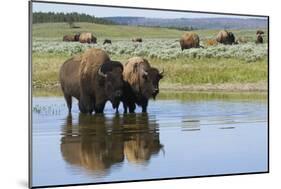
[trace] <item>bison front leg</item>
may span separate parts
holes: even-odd
[[[72,105],[72,97],[68,95],[64,94],[64,97],[66,101],[68,109],[68,112],[71,113]]]
[[[81,113],[89,114],[93,114],[92,113],[94,109],[94,102],[93,98],[89,97],[91,96],[84,96],[86,95],[82,96],[81,97],[79,101],[79,109]]]
[[[97,104],[96,103],[95,109],[95,113],[99,113],[102,114],[104,110],[105,104],[105,102]]]
[[[142,105],[142,113],[147,113],[148,100],[144,100],[143,104]]]

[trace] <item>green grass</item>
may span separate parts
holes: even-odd
[[[51,23],[33,24],[32,34],[34,38],[41,39],[56,40],[61,41],[64,35],[69,34],[74,34],[78,32],[92,32],[98,39],[109,38],[114,40],[120,38],[127,38],[138,37],[149,38],[168,38],[179,39],[184,32],[179,30],[173,29],[153,27],[123,26],[125,25],[107,25],[91,23],[87,23],[79,22],[81,23],[74,23],[81,28],[70,28],[67,23]],[[252,29],[250,30],[232,30],[236,37],[243,37],[250,41],[254,41],[256,36],[255,34],[256,30]],[[220,30],[197,30],[193,32],[197,32],[201,40],[214,38]],[[267,41],[267,37],[265,34],[265,42]]]
[[[94,47],[101,48],[107,51],[111,58],[125,63],[127,59],[133,56],[142,56],[148,59],[152,65],[160,69],[164,68],[165,72],[165,77],[160,83],[160,87],[165,88],[174,89],[180,86],[203,85],[210,85],[214,86],[221,85],[229,85],[228,89],[234,86],[235,90],[239,90],[239,86],[246,86],[249,84],[259,84],[254,89],[260,89],[260,83],[265,90],[267,81],[268,74],[267,53],[267,44],[258,45],[254,44],[256,30],[232,30],[236,37],[242,37],[250,43],[230,46],[219,45],[202,49],[191,49],[181,52],[178,40],[183,32],[175,29],[142,27],[115,25],[107,25],[87,23],[74,23],[81,28],[76,29],[70,28],[68,24],[64,23],[45,23],[43,24],[34,24],[32,33],[33,37],[33,54],[32,59],[33,78],[32,83],[34,88],[59,88],[58,77],[59,69],[63,62],[69,58],[74,54],[81,53],[88,48]],[[93,45],[74,43],[62,42],[63,35],[72,34],[84,31],[88,31],[93,33],[98,39],[98,44]],[[219,30],[196,30],[195,32],[199,34],[201,41],[208,39],[214,39]],[[145,41],[140,44],[133,44],[130,39],[137,36],[142,37]],[[113,45],[102,45],[102,40],[107,37],[113,41]],[[265,43],[268,37],[265,35]]]
[[[174,59],[170,60],[148,59],[152,65],[160,69],[161,71],[162,67],[165,71],[165,78],[161,81],[161,85],[170,84],[180,85],[203,84],[212,84],[235,83],[253,83],[263,81],[267,82],[267,59],[260,60],[254,63],[247,63],[243,61],[235,59],[220,59],[214,58],[192,59],[183,57],[183,58]],[[60,67],[64,61],[72,56],[67,55],[63,55],[43,53],[41,54],[38,53],[33,55],[33,87],[37,88],[52,87],[56,87],[59,85],[58,80],[58,73]],[[124,56],[112,56],[112,59],[121,61],[124,64],[129,57]]]

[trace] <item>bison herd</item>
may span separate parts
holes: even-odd
[[[221,30],[217,35],[215,40],[207,40],[207,44],[209,45],[213,45],[219,43],[226,45],[231,45],[235,44],[244,43],[247,41],[239,37],[236,41],[235,38],[235,37],[233,33],[226,30]],[[204,47],[200,45],[200,40],[198,34],[197,34],[193,32],[186,32],[181,36],[180,41],[181,50],[193,48],[204,48]],[[263,36],[264,32],[260,30],[258,30],[256,34],[257,35],[255,43],[258,44],[264,43],[263,42]]]
[[[124,66],[121,62],[112,60],[105,51],[95,48],[90,48],[81,55],[74,56],[66,61],[64,63],[61,67],[59,76],[62,90],[68,107],[69,112],[71,112],[72,104],[72,97],[77,99],[80,112],[90,114],[95,111],[95,113],[103,113],[106,102],[109,101],[112,103],[112,107],[118,112],[118,108],[121,101],[123,103],[124,113],[131,112],[129,113],[134,113],[137,105],[141,107],[143,112],[147,112],[148,102],[150,98],[155,98],[159,92],[159,82],[163,77],[163,71],[159,72],[157,68],[152,67],[146,59],[139,57],[130,58]],[[185,32],[181,37],[179,41],[180,42],[181,50],[193,48],[205,48],[200,45],[200,40],[198,34],[191,32]],[[235,37],[233,33],[226,30],[223,30],[218,33],[215,40],[209,40],[208,43],[213,44],[219,43],[227,45],[242,43],[242,39],[235,40]],[[97,43],[97,39],[91,32],[84,32],[73,35],[66,35],[63,37],[63,41],[78,41],[81,43]],[[257,38],[256,43],[263,43],[263,31],[259,30],[256,32]],[[138,37],[132,39],[132,42],[142,43],[143,39]],[[112,43],[110,39],[105,39],[103,44],[110,44]]]
[[[155,98],[159,92],[159,82],[162,77],[163,79],[163,72],[160,73],[157,68],[152,67],[146,59],[139,57],[130,58],[124,66],[118,61],[111,60],[107,53],[100,49],[94,48],[90,48],[80,55],[68,59],[61,67],[59,75],[61,86],[67,105],[69,112],[71,112],[72,104],[72,97],[77,99],[80,112],[87,114],[91,114],[94,110],[97,113],[103,113],[106,102],[109,101],[112,103],[112,107],[118,112],[119,103],[123,101],[124,113],[127,113],[128,108],[130,113],[134,113],[137,104],[142,107],[142,112],[147,112],[148,100],[151,98]]]

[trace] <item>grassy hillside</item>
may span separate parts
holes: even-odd
[[[152,27],[138,27],[134,26],[114,25],[106,25],[90,23],[74,23],[81,28],[70,28],[67,23],[44,23],[42,24],[33,24],[33,36],[35,39],[56,40],[61,41],[64,35],[69,34],[74,34],[80,32],[91,32],[99,39],[107,38],[114,39],[138,37],[139,36],[144,38],[161,38],[159,39],[168,38],[179,39],[184,31],[181,31],[173,29]],[[232,30],[237,38],[240,37],[244,37],[250,41],[254,41],[256,36],[255,35],[256,30]],[[193,32],[198,33],[199,37],[203,40],[207,38],[214,38],[220,30],[197,30]],[[265,41],[267,41],[267,36],[265,36]]]
[[[75,23],[75,25],[81,27],[76,29],[70,28],[68,24],[62,23],[33,24],[33,65],[33,87],[38,88],[53,88],[59,86],[58,77],[58,71],[63,62],[76,54],[83,53],[86,49],[94,47],[105,49],[112,59],[125,63],[127,59],[133,56],[140,56],[148,59],[152,65],[160,69],[165,68],[165,77],[160,83],[160,88],[165,89],[174,90],[178,89],[189,90],[243,90],[247,91],[254,90],[265,91],[267,88],[267,79],[268,75],[267,70],[267,44],[256,45],[254,42],[256,35],[254,30],[232,30],[238,39],[239,36],[249,42],[237,45],[227,45],[207,46],[203,49],[188,49],[181,52],[178,40],[183,32],[178,30],[162,28],[139,27],[115,25],[108,25],[85,23]],[[82,44],[78,42],[62,42],[63,35],[72,34],[84,31],[91,31],[98,39],[98,44]],[[214,39],[219,30],[196,30],[200,37],[202,46],[205,39]],[[130,38],[137,36],[143,37],[144,42],[139,44],[131,42]],[[104,38],[108,38],[113,41],[112,45],[103,45],[102,43]],[[263,41],[267,41],[266,35]]]

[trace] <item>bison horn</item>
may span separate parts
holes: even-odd
[[[143,70],[144,75],[146,75],[147,77],[148,73],[149,72],[144,71]]]
[[[164,67],[161,72],[158,74],[163,75],[164,73]]]
[[[103,77],[107,77],[107,74],[104,74],[101,70],[101,66],[98,71],[98,74]]]

